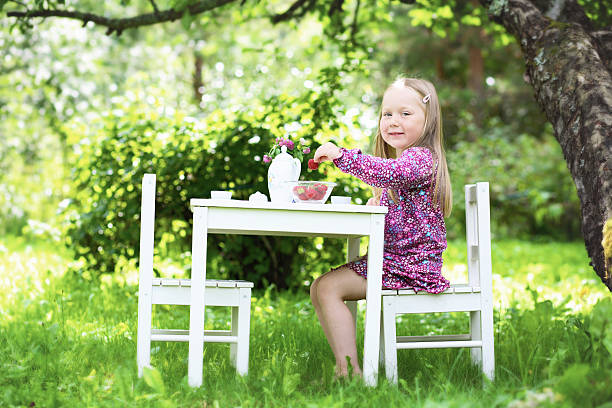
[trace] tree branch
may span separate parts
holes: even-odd
[[[360,6],[360,0],[357,0],[357,2],[355,8],[353,19],[351,26],[351,31],[350,35],[351,41],[354,45],[355,43],[355,37],[357,32],[358,26],[358,17]]]
[[[51,10],[47,9],[27,11],[23,12],[19,11],[9,11],[6,16],[21,19],[29,19],[39,17],[43,18],[56,17],[73,19],[82,21],[84,26],[91,21],[97,25],[107,27],[106,35],[110,35],[115,31],[119,37],[123,30],[165,22],[179,20],[187,10],[193,16],[223,6],[237,0],[202,0],[187,7],[186,10],[179,10],[171,9],[144,14],[132,17],[122,18],[109,18],[99,15],[77,11],[63,10]]]
[[[286,11],[280,14],[276,14],[271,16],[271,22],[274,24],[285,21],[289,20],[295,17],[300,17],[304,15],[314,7],[316,0],[296,0]]]
[[[342,7],[343,7],[344,0],[334,0],[330,6],[328,13],[328,16],[332,17],[334,14],[343,12],[342,11]]]
[[[149,0],[154,10],[154,13],[157,14],[159,13],[159,10],[154,0]]]

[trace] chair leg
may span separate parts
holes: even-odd
[[[240,306],[232,308],[232,335],[237,336],[238,340],[236,344],[231,344],[230,349],[230,360],[236,368],[238,374],[245,375],[248,373],[249,351],[250,316],[251,292],[251,288],[240,288]]]
[[[494,340],[493,317],[491,308],[488,310],[484,309],[481,314],[481,329],[483,346],[482,347],[482,368],[484,375],[492,381],[494,380],[495,371],[494,348]]]
[[[139,271],[138,306],[137,351],[137,359],[138,375],[142,376],[144,366],[150,366],[151,336],[152,298],[153,261],[154,251],[154,228],[155,206],[155,192],[156,176],[153,174],[145,174],[142,183],[141,217],[140,240]]]
[[[231,309],[231,335],[236,337],[239,333],[239,320],[240,322],[239,313],[239,306],[232,306]],[[230,362],[234,368],[238,368],[236,362],[237,358],[238,342],[230,344]]]
[[[481,311],[471,311],[470,314],[470,332],[472,340],[482,340],[482,336]],[[482,348],[472,348],[470,351],[473,364],[480,366],[482,365]]]
[[[386,377],[389,382],[396,385],[398,381],[397,350],[396,344],[397,340],[396,333],[396,324],[395,319],[396,315],[395,300],[394,296],[383,296],[383,316],[381,324],[382,325],[384,345],[380,346],[384,349],[385,358],[384,359]]]
[[[151,322],[152,318],[152,306],[150,292],[144,293],[140,291],[138,306],[138,317],[137,340],[137,361],[138,375],[140,378],[143,374],[143,367],[150,367],[151,343],[151,336],[152,326]]]
[[[386,351],[385,344],[385,327],[384,314],[384,310],[381,306],[380,330],[379,349],[379,366],[383,366],[386,367],[385,360]]]

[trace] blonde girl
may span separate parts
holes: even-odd
[[[328,142],[317,149],[314,156],[316,162],[332,161],[339,169],[360,179],[371,186],[374,193],[368,204],[386,206],[383,269],[383,287],[392,289],[405,288],[432,293],[440,293],[448,288],[449,282],[441,275],[442,253],[446,247],[446,232],[444,217],[450,215],[452,204],[452,193],[443,144],[441,111],[436,91],[431,82],[413,78],[400,78],[388,87],[383,96],[373,156],[364,154],[358,149],[349,150]],[[314,281],[310,291],[312,302],[336,360],[336,377],[348,376],[349,364],[355,374],[362,375],[358,361],[355,340],[355,328],[351,314],[343,301],[364,299],[366,294],[367,258],[363,257],[331,270]]]

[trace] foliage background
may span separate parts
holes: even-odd
[[[13,30],[4,19],[0,36],[3,64],[0,74],[0,229],[2,233],[40,235],[65,242],[78,255],[75,270],[88,276],[124,272],[136,265],[138,236],[139,184],[144,171],[158,174],[156,241],[159,260],[168,256],[179,259],[189,256],[189,197],[207,197],[211,189],[226,188],[234,191],[234,197],[245,199],[255,191],[267,192],[264,166],[260,160],[276,136],[290,134],[310,140],[313,148],[328,140],[369,151],[382,91],[400,73],[428,78],[436,84],[442,103],[447,151],[456,207],[447,222],[450,239],[464,236],[463,184],[484,180],[491,183],[493,238],[579,240],[579,210],[576,192],[551,129],[533,101],[532,90],[522,79],[523,65],[517,45],[475,7],[452,8],[429,1],[408,7],[394,2],[375,2],[361,9],[359,31],[352,32],[348,13],[344,21],[331,21],[322,10],[301,19],[275,25],[260,17],[262,8],[272,13],[284,9],[280,2],[254,5],[242,13],[229,6],[213,13],[175,23],[126,31],[119,37],[107,37],[99,28],[50,19],[25,32]],[[229,274],[283,287],[299,286],[343,260],[342,242],[331,240],[279,240],[275,238],[233,237],[211,240],[211,271],[221,278]],[[368,187],[328,166],[325,172],[310,173],[303,169],[303,177],[334,180],[360,204],[369,197]],[[147,2],[133,2],[127,10],[141,10]],[[109,2],[109,12],[119,5]]]

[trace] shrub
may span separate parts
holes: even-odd
[[[493,128],[485,135],[473,142],[458,142],[448,154],[449,169],[453,186],[454,207],[452,216],[448,221],[449,234],[463,236],[465,228],[465,211],[463,185],[480,181],[488,181],[490,185],[491,215],[492,232],[498,236],[524,238],[539,236],[552,236],[558,239],[574,239],[580,236],[580,210],[578,197],[559,145],[550,134],[540,140],[524,134],[515,136],[509,135],[509,128],[501,125]]]
[[[158,114],[154,106],[118,104],[109,114],[90,124],[90,129],[72,125],[68,132],[76,143],[73,161],[74,198],[66,211],[65,230],[68,244],[85,263],[88,270],[97,273],[116,273],[138,257],[139,241],[140,186],[144,172],[157,174],[156,205],[156,255],[189,256],[192,217],[188,201],[193,197],[208,197],[212,189],[232,189],[234,198],[243,200],[256,191],[267,192],[267,168],[260,160],[276,138],[285,134],[285,124],[290,124],[295,137],[310,140],[312,149],[317,147],[316,137],[327,140],[334,136],[340,140],[339,131],[343,126],[337,119],[338,105],[334,97],[334,81],[329,81],[321,93],[309,92],[297,97],[279,96],[248,109],[238,109],[233,112],[214,112],[203,119],[190,118],[180,114],[173,116]],[[309,239],[234,235],[223,237],[209,235],[208,255],[211,276],[249,279],[262,284],[274,284],[281,288],[297,285],[343,261],[343,242],[336,240]],[[365,199],[366,191],[352,180],[329,167],[329,173],[313,172],[306,177],[315,180],[324,177],[338,178],[340,189],[346,188]],[[323,243],[325,251],[317,250]],[[81,132],[90,134],[84,138]],[[307,166],[303,163],[303,175]]]

